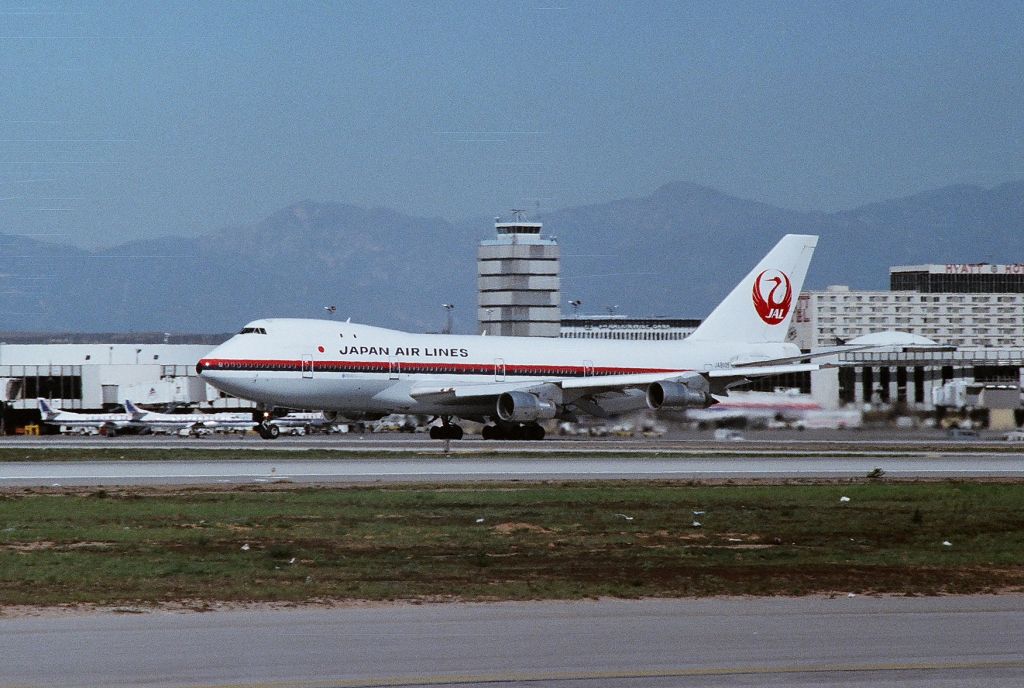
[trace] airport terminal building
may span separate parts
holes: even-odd
[[[889,291],[856,290],[846,286],[831,286],[822,291],[804,291],[798,299],[790,338],[807,352],[837,346],[871,332],[897,330],[927,337],[942,345],[943,349],[902,353],[878,351],[850,352],[838,358],[851,366],[813,373],[811,386],[816,399],[831,406],[844,404],[899,403],[911,409],[930,410],[943,398],[943,389],[951,384],[967,384],[979,391],[979,402],[984,406],[986,389],[1005,406],[1008,388],[1017,390],[1015,408],[1020,408],[1019,391],[1024,382],[1024,264],[946,264],[891,267]]]
[[[562,319],[560,334],[561,338],[586,339],[605,339],[639,341],[660,341],[684,339],[694,332],[700,323],[700,319],[656,317],[632,317],[621,315],[608,315],[604,316],[582,316]]]

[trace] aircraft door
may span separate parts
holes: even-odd
[[[496,358],[494,361],[494,378],[496,382],[501,382],[505,381],[506,372],[504,359],[500,358]]]
[[[301,362],[301,370],[303,378],[313,378],[313,364],[312,355],[303,355]]]
[[[393,357],[389,358],[389,380],[398,380],[400,373],[400,362]]]
[[[594,366],[593,361],[589,360],[583,360],[583,375],[586,377],[590,377],[594,375]]]

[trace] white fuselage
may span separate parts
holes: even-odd
[[[47,424],[77,428],[114,428],[121,429],[131,427],[140,427],[133,420],[129,414],[86,414],[64,411],[56,411],[52,416],[40,418],[42,422]]]
[[[255,425],[251,414],[241,413],[222,413],[168,414],[149,412],[144,412],[135,420],[138,424],[145,427],[163,429],[208,428],[249,429]]]
[[[669,374],[729,368],[733,362],[784,357],[799,353],[794,345],[781,343],[737,344],[683,340],[660,342],[417,334],[345,322],[299,319],[270,319],[254,321],[199,362],[197,369],[212,385],[233,395],[274,406],[335,411],[346,415],[395,413],[448,414],[471,418],[493,416],[493,399],[439,400],[414,394],[425,386],[488,385],[499,388],[496,383],[538,382],[579,377],[605,377],[644,374]],[[601,404],[610,413],[644,407],[643,393],[627,393]]]

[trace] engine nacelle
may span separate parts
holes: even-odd
[[[502,421],[515,422],[532,422],[554,418],[557,414],[557,407],[555,403],[540,398],[534,394],[526,392],[513,391],[500,394],[496,404],[497,415]]]
[[[693,388],[683,383],[668,381],[661,381],[650,384],[647,389],[646,398],[648,407],[654,410],[663,409],[707,408],[718,402],[708,392]]]

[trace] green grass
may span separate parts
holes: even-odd
[[[104,604],[153,603],[175,600],[280,601],[452,598],[474,600],[746,594],[765,595],[855,591],[918,594],[985,592],[1024,587],[1024,483],[892,483],[712,486],[646,483],[457,485],[453,486],[256,489],[225,491],[27,491],[0,495],[0,605],[81,602]],[[702,528],[693,528],[693,510],[703,510]]]

